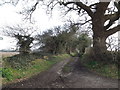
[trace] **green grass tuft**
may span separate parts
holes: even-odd
[[[93,58],[88,58],[87,55],[84,55],[81,61],[86,67],[95,72],[99,74],[104,76],[118,79],[120,76],[119,72],[120,74],[120,71],[118,69],[118,65],[114,63],[106,63],[103,61],[96,61],[91,59]]]

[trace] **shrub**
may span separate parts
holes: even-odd
[[[28,54],[22,55],[24,54],[18,54],[20,55],[16,55],[11,57],[6,58],[6,62],[8,62],[10,66],[17,69],[21,68],[25,68],[30,65],[30,62],[36,59],[42,57],[39,55],[32,54]]]
[[[82,57],[81,61],[84,63],[87,63],[94,60],[94,57],[92,55],[88,54],[84,54]]]
[[[112,51],[108,51],[101,54],[96,55],[98,54],[94,54],[94,52],[90,52],[83,55],[82,58],[83,62],[96,61],[101,62],[105,64],[118,64],[120,60],[120,54],[118,52]]]
[[[2,71],[2,77],[5,78],[10,81],[11,80],[13,79],[12,70],[9,68],[3,68]]]
[[[90,54],[84,54],[81,60],[82,60],[82,62],[85,66],[94,71],[104,76],[115,78],[118,78],[120,76],[120,72],[118,71],[118,67],[115,60],[114,62],[112,58],[110,57],[112,56],[107,56],[108,55],[110,55],[110,53],[106,55],[106,56],[104,55],[103,54],[104,60],[105,61],[100,60],[102,61],[96,60],[96,58],[93,58],[95,57]]]

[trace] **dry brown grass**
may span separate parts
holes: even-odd
[[[20,53],[18,52],[0,52],[0,56],[3,57],[7,57],[12,56]]]

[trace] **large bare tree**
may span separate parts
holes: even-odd
[[[21,54],[23,54],[30,53],[31,49],[30,51],[31,45],[33,42],[34,41],[33,34],[36,30],[32,28],[34,27],[22,27],[22,25],[17,25],[15,26],[9,26],[3,27],[3,33],[4,35],[12,37],[16,39],[17,40],[17,44],[18,50],[20,53]]]

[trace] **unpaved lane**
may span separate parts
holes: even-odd
[[[96,74],[92,72],[87,69],[79,62],[78,58],[75,58],[75,61],[71,63],[71,67],[73,67],[73,71],[68,73],[69,74],[65,76],[64,72],[63,74],[62,72],[62,77],[57,79],[57,80],[52,83],[51,83],[50,87],[63,88],[118,88],[118,80],[104,77]]]
[[[6,87],[13,88],[118,88],[118,80],[113,79],[104,77],[96,74],[90,71],[83,66],[82,65],[79,61],[78,58],[74,58],[73,62],[69,63],[69,65],[73,68],[71,72],[67,73],[65,73],[61,72],[62,67],[66,65],[70,60],[71,59],[68,59],[58,63],[51,68],[50,70],[43,72],[38,75],[31,78],[27,80],[8,86]]]

